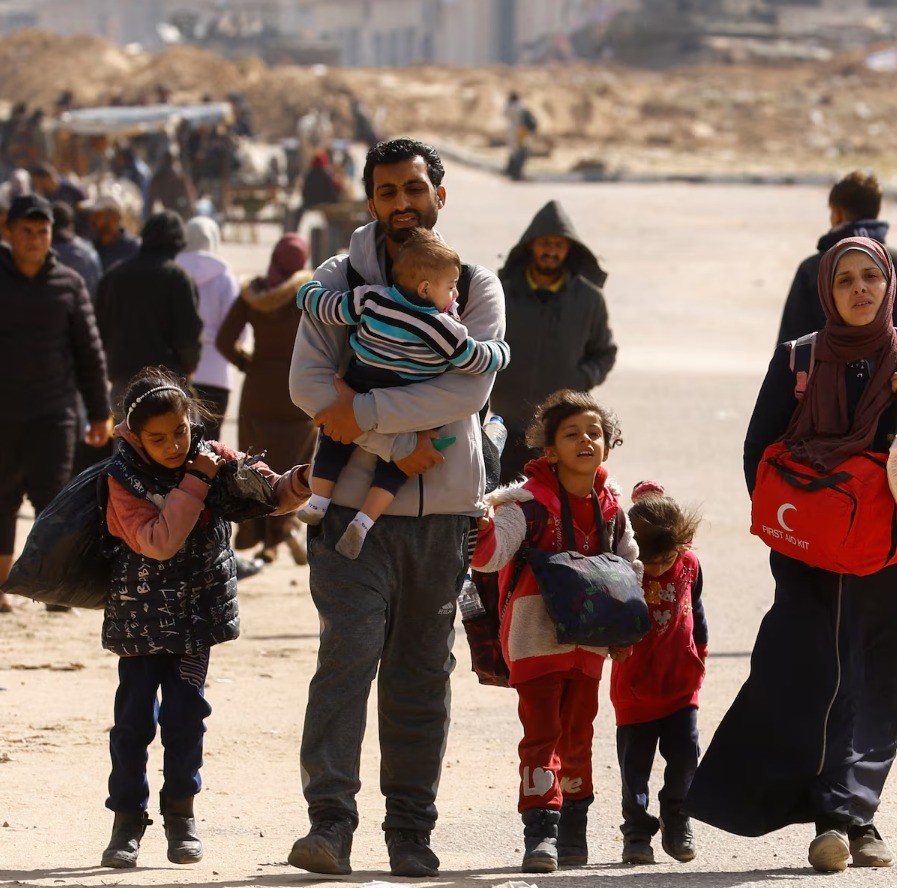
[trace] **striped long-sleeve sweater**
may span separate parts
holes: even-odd
[[[453,367],[465,373],[478,375],[500,371],[509,364],[510,349],[504,340],[477,341],[469,335],[466,327],[455,317],[425,302],[411,299],[398,288],[367,285],[343,292],[327,290],[316,280],[300,287],[297,297],[298,307],[326,325],[356,327],[348,339],[358,362],[368,366],[390,371],[409,381],[429,379]]]

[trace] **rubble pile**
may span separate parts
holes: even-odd
[[[545,67],[454,69],[432,67],[381,69],[269,66],[254,58],[230,61],[193,47],[175,47],[160,55],[133,54],[95,37],[65,38],[25,30],[0,41],[0,102],[22,101],[50,110],[61,89],[71,89],[78,105],[104,104],[117,99],[134,104],[152,95],[158,86],[169,89],[173,101],[220,100],[233,91],[242,93],[249,102],[260,139],[273,140],[295,136],[297,118],[315,107],[329,110],[338,136],[351,135],[351,101],[360,99],[385,135],[414,134],[449,142],[486,157],[502,155],[506,138],[502,109],[509,89],[521,93],[539,120],[533,165],[560,170],[590,167],[613,171],[689,174],[700,172],[835,172],[856,166],[873,166],[885,177],[897,172],[897,163],[888,134],[897,113],[897,93],[893,89],[894,71],[880,60],[897,59],[891,46],[783,66],[734,64],[675,69],[661,73],[603,63],[577,63]]]

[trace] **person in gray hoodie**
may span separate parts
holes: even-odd
[[[486,404],[495,374],[473,375],[451,371],[412,386],[378,389],[359,395],[334,376],[350,358],[346,328],[324,326],[305,313],[298,329],[290,373],[290,397],[333,439],[358,445],[336,486],[324,522],[309,529],[310,588],[322,625],[317,671],[310,685],[300,755],[304,794],[309,807],[310,833],[296,841],[288,858],[291,865],[317,873],[349,874],[352,836],[358,822],[359,759],[371,682],[377,675],[381,790],[386,798],[385,837],[393,876],[429,877],[438,874],[439,860],[428,844],[437,813],[435,802],[449,719],[449,675],[455,663],[451,651],[457,597],[468,565],[468,540],[474,518],[483,514],[484,469],[477,412]],[[418,226],[432,230],[446,199],[441,160],[433,147],[404,138],[376,144],[368,153],[363,178],[373,221],[353,233],[348,254],[330,258],[314,274],[326,288],[343,291],[363,283],[378,285],[392,284],[392,262],[400,244]],[[377,456],[396,463],[410,477],[371,532],[358,560],[345,559],[334,547],[361,505],[370,486]],[[464,266],[459,291],[467,293],[459,318],[477,340],[500,339],[504,331],[503,301],[497,277],[482,267]],[[442,453],[431,445],[434,437],[453,437],[456,441]]]
[[[551,393],[560,389],[587,390],[603,383],[615,362],[617,349],[609,324],[602,288],[608,276],[599,261],[578,236],[568,215],[557,201],[550,201],[537,212],[519,241],[508,254],[504,267],[498,273],[504,292],[507,323],[506,338],[514,358],[507,370],[498,375],[490,400],[490,410],[503,418],[509,435],[502,456],[501,483],[514,482],[532,456],[523,439],[536,407]]]

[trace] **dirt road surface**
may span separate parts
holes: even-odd
[[[749,505],[741,473],[741,442],[755,395],[773,347],[781,305],[797,262],[812,250],[827,221],[824,189],[669,185],[516,185],[452,165],[447,175],[448,201],[439,227],[466,259],[496,268],[536,211],[549,199],[560,198],[582,235],[607,261],[609,313],[620,348],[618,364],[598,395],[620,413],[625,441],[607,464],[625,491],[646,476],[663,481],[671,495],[701,505],[705,518],[697,542],[705,573],[705,597],[711,631],[711,653],[699,721],[705,745],[747,673],[752,640],[773,593],[763,546],[748,534]],[[179,867],[167,862],[160,818],[147,830],[136,871],[113,871],[97,866],[113,820],[104,805],[117,659],[99,648],[99,613],[50,614],[28,601],[0,620],[0,883],[55,886],[300,886],[330,882],[285,864],[292,841],[308,829],[299,778],[298,749],[308,683],[315,665],[318,623],[307,589],[307,568],[295,568],[284,551],[278,562],[240,586],[243,637],[213,652],[207,692],[214,711],[208,722],[203,792],[195,801],[207,855],[198,866]],[[603,683],[594,750],[597,799],[590,816],[590,866],[546,876],[520,876],[521,828],[516,811],[516,745],[519,739],[515,693],[476,684],[459,621],[453,687],[453,718],[439,798],[440,817],[432,842],[442,861],[442,874],[433,884],[471,888],[521,880],[543,886],[614,886],[732,888],[765,882],[805,884],[819,881],[805,861],[812,827],[795,827],[761,839],[735,838],[697,823],[699,857],[691,864],[677,864],[657,849],[658,865],[634,869],[620,864],[619,787],[611,709]],[[374,695],[362,759],[361,824],[354,838],[352,883],[392,882],[382,839]],[[225,252],[240,273],[263,270],[271,240],[257,244],[228,244]],[[836,878],[846,884],[893,885],[893,871],[850,871]],[[897,845],[897,803],[887,794],[878,821],[883,833]],[[153,794],[161,784],[159,743],[151,749],[149,772]],[[223,437],[236,441],[232,421]],[[22,518],[20,544],[30,522]]]

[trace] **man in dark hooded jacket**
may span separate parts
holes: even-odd
[[[509,434],[502,457],[502,483],[515,479],[532,455],[522,439],[537,405],[549,394],[563,387],[586,391],[603,382],[615,363],[617,349],[610,329],[602,287],[608,276],[593,253],[580,241],[567,214],[556,200],[540,209],[515,247],[511,250],[498,276],[504,289],[507,327],[505,336],[515,360],[498,376],[490,398],[491,411],[503,417]]]
[[[189,376],[196,368],[200,357],[202,322],[197,310],[198,298],[194,280],[173,260],[186,244],[184,225],[177,213],[167,210],[152,215],[143,226],[140,250],[134,257],[117,263],[101,279],[97,296],[97,320],[106,353],[109,377],[112,383],[112,401],[116,419],[120,419],[121,400],[130,378],[146,366],[164,365],[178,374]]]
[[[833,185],[829,195],[831,229],[819,239],[816,253],[802,261],[798,267],[785,304],[777,340],[778,343],[794,340],[806,334],[820,330],[825,326],[825,316],[818,296],[817,279],[822,255],[843,238],[858,236],[868,237],[884,243],[890,224],[878,218],[881,209],[882,189],[875,175],[861,170],[855,170]],[[887,247],[893,259],[897,262],[897,249]],[[897,304],[895,304],[895,325],[897,325]]]

